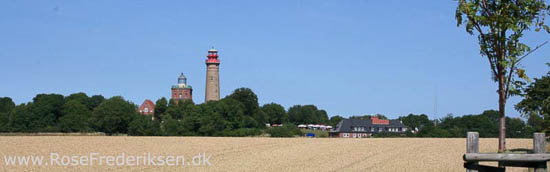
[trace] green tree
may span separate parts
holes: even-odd
[[[277,127],[269,128],[266,132],[270,134],[270,137],[291,137],[300,136],[303,134],[294,124],[290,123],[286,123],[281,127]]]
[[[338,123],[344,119],[342,116],[337,115],[335,116],[330,117],[330,120],[329,125],[330,125],[334,128]]]
[[[201,116],[200,111],[200,107],[192,103],[188,103],[184,109],[185,118],[183,120],[183,125],[184,131],[183,135],[188,136],[197,135],[198,131],[200,127],[200,120]]]
[[[527,121],[527,125],[532,128],[535,132],[540,132],[547,131],[548,125],[545,125],[545,121],[544,120],[541,116],[537,115],[529,115]],[[548,119],[546,115],[545,118],[546,119]]]
[[[327,113],[323,110],[319,110],[316,106],[312,105],[296,105],[289,108],[288,112],[289,120],[291,123],[298,124],[328,124],[328,121],[329,122]]]
[[[221,113],[217,111],[216,112],[216,107],[219,102],[220,101],[210,101],[208,102],[200,105],[200,110],[201,118],[199,119],[200,127],[198,130],[198,134],[200,135],[207,136],[215,136],[217,135],[219,131],[223,131],[224,130],[226,126],[226,122]]]
[[[181,136],[185,135],[186,131],[184,127],[185,125],[181,122],[179,120],[173,119],[168,113],[166,116],[165,114],[163,121],[164,121],[163,125],[164,131],[164,135],[169,136]]]
[[[532,126],[536,131],[550,131],[550,71],[546,75],[539,78],[534,78],[535,81],[531,83],[523,90],[523,95],[524,99],[514,106],[517,110],[522,114],[522,116],[528,118],[528,124]]]
[[[30,121],[26,121],[29,123],[29,129],[33,131],[51,132],[55,132],[59,131],[57,124],[58,120],[62,115],[61,109],[64,103],[64,96],[57,94],[39,94],[33,98],[33,102],[30,107],[31,109],[31,117]]]
[[[0,113],[5,112],[9,112],[13,110],[14,108],[15,110],[15,104],[12,100],[11,98],[7,97],[0,97]]]
[[[148,116],[142,115],[137,115],[128,126],[128,134],[134,136],[157,136],[162,134],[160,130],[160,123],[158,120],[154,121]]]
[[[240,102],[244,105],[244,110],[243,112],[245,116],[247,116],[251,117],[257,122],[257,126],[254,127],[264,127],[264,125],[263,124],[267,122],[267,118],[266,116],[260,109],[257,96],[251,89],[247,88],[240,88],[235,90],[232,94],[226,97],[232,99],[236,100]]]
[[[329,120],[328,115],[326,111],[321,109],[318,109],[315,113],[315,114],[317,121],[316,123],[321,124],[328,124],[329,122]]]
[[[507,118],[506,122],[507,130],[507,136],[513,138],[527,138],[532,137],[532,130],[529,130],[525,124],[526,123],[519,118]]]
[[[91,119],[92,123],[97,131],[104,132],[109,135],[117,133],[127,133],[129,124],[135,117],[139,115],[136,110],[137,109],[136,105],[124,100],[121,96],[116,96],[102,102],[98,107],[94,109],[93,114]]]
[[[32,103],[27,103],[29,104],[21,104],[16,106],[13,114],[9,117],[10,119],[8,126],[8,130],[12,132],[29,132],[36,131],[35,129],[31,127],[31,122],[30,122],[34,115],[32,114],[31,109]]]
[[[63,105],[62,110],[64,116],[61,117],[58,124],[61,131],[64,132],[88,132],[92,130],[89,123],[89,119],[92,112],[88,108],[88,106],[82,104],[79,100],[74,99],[70,100]]]
[[[12,113],[13,113],[15,108],[15,104],[10,97],[1,97],[0,100],[0,132],[5,132],[10,130],[8,124],[9,126],[10,117]]]
[[[480,137],[498,137],[498,125],[500,113],[498,111],[490,110],[486,110],[482,114],[470,115],[464,115],[460,117],[456,117],[448,116],[441,119],[437,127],[439,129],[447,130],[451,135],[453,137],[466,137],[466,133],[469,131],[476,131],[480,133]]]
[[[266,104],[261,107],[261,110],[266,114],[268,119],[268,123],[273,124],[280,124],[287,123],[289,122],[288,117],[288,115],[285,110],[284,107],[279,104],[273,103],[269,103],[271,104]]]
[[[89,109],[92,111],[102,103],[105,99],[102,95],[95,95],[91,97],[88,104],[87,104]]]
[[[247,123],[246,118],[244,114],[245,109],[243,104],[239,101],[229,98],[227,99],[223,99],[216,103],[214,111],[220,115],[221,115],[221,119],[223,120],[223,130],[231,130],[241,128],[255,128],[258,126],[258,122],[249,116],[248,116],[251,121],[252,119],[252,122]]]
[[[291,107],[290,107],[288,111],[289,120],[291,123],[298,124],[305,124],[312,121],[312,117],[304,112],[303,111],[303,106],[299,105],[295,105]]]
[[[65,102],[71,101],[72,100],[77,102],[83,105],[86,105],[87,108],[89,103],[90,105],[90,97],[88,97],[85,93],[79,92],[80,93],[75,93],[70,95],[66,97],[65,98]]]
[[[162,120],[162,116],[166,111],[168,107],[168,102],[166,98],[164,97],[163,97],[156,101],[155,106],[154,118],[160,120]]]
[[[399,117],[398,120],[400,120],[404,125],[408,127],[412,130],[416,129],[421,130],[426,127],[433,127],[434,125],[434,123],[433,122],[429,120],[428,116],[424,114],[418,115],[410,114],[407,116],[403,117]]]
[[[174,119],[183,119],[184,115],[184,105],[183,107],[182,103],[174,103],[174,101],[170,100],[170,102],[164,114],[165,115],[169,115]]]
[[[517,94],[519,90],[525,83],[520,80],[530,80],[525,74],[525,70],[521,68],[519,64],[524,57],[528,55],[542,45],[542,44],[533,49],[523,43],[521,39],[525,31],[530,30],[533,25],[538,32],[542,27],[550,34],[550,28],[544,24],[544,18],[548,13],[549,8],[544,0],[458,0],[458,6],[456,10],[456,14],[457,26],[464,25],[467,32],[472,35],[477,32],[480,46],[480,54],[488,59],[492,73],[493,80],[498,83],[499,111],[501,115],[499,121],[499,151],[505,151],[505,109],[506,101],[509,96]]]

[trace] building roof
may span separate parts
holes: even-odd
[[[207,51],[211,52],[217,52],[217,50],[213,48],[212,47],[211,49]]]
[[[147,105],[145,104],[152,105],[153,108],[155,105],[156,104],[152,103],[154,102],[148,99],[147,99],[141,104],[143,105]]]
[[[178,78],[186,78],[186,77],[182,72]]]
[[[369,119],[364,120],[362,119],[343,119],[343,120],[339,122],[331,132],[356,132],[358,131],[353,131],[353,127],[364,127],[368,129],[370,127],[383,127],[402,128],[408,128],[398,120],[389,120],[389,123],[385,124],[379,124],[373,123],[373,120]],[[379,130],[375,130],[376,133]],[[376,120],[380,120],[378,119],[373,119]],[[369,131],[365,131],[363,132],[367,132]]]
[[[147,99],[140,105],[139,109],[138,107],[138,112],[145,115],[150,115],[154,114],[154,111],[155,105],[151,100]],[[146,109],[147,107],[147,111],[143,111]]]

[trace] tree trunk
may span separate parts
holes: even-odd
[[[498,91],[499,95],[499,110],[501,117],[500,115],[499,124],[499,152],[504,152],[506,149],[505,143],[506,145],[505,137],[506,131],[505,122],[506,118],[505,113],[506,95],[505,88],[505,78],[504,74],[499,74],[499,87]]]

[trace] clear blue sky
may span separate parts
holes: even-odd
[[[170,86],[175,84],[179,73],[184,72],[194,89],[193,99],[198,103],[203,103],[205,82],[205,56],[211,45],[219,50],[221,58],[220,77],[222,98],[241,86],[250,88],[258,95],[260,104],[278,102],[287,108],[296,104],[314,104],[333,115],[347,116],[380,113],[393,118],[410,113],[424,113],[434,117],[434,100],[437,89],[437,118],[449,113],[459,115],[480,113],[484,110],[497,108],[496,84],[491,81],[488,61],[480,56],[476,37],[468,35],[463,28],[457,28],[454,16],[456,2],[451,0],[429,1],[414,1],[392,0],[384,1],[334,0],[221,1],[182,1],[108,0],[102,1],[58,0],[31,1],[5,0],[0,2],[0,97],[9,96],[18,104],[30,101],[37,93],[59,93],[65,95],[82,91],[90,95],[101,94],[107,97],[120,95],[139,105],[145,100],[170,96]],[[529,76],[538,78],[549,70],[545,63],[550,61],[550,46],[546,46],[528,57],[523,64]],[[548,34],[530,32],[525,37],[528,44],[533,46],[550,38]],[[512,107],[521,99],[515,96],[507,104],[508,116],[520,116]]]

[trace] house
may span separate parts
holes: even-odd
[[[147,100],[144,101],[141,105],[138,110],[140,114],[147,115],[153,115],[154,113],[155,105],[152,101],[147,99]]]
[[[377,117],[372,117],[366,120],[358,119],[344,119],[337,124],[334,129],[329,132],[329,137],[352,138],[364,138],[372,136],[373,134],[386,132],[391,133],[405,133],[408,129],[401,121],[397,120],[384,120]]]

